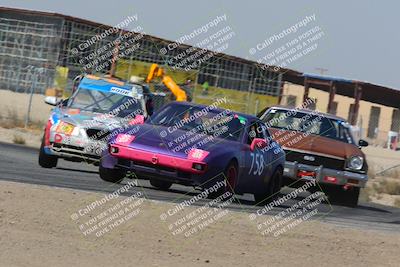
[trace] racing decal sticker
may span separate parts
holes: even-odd
[[[247,121],[246,118],[243,117],[236,114],[235,113],[234,118],[238,119],[241,124],[245,125]]]
[[[257,152],[255,153],[250,153],[250,155],[252,159],[251,166],[249,170],[248,174],[256,175],[260,175],[263,173],[265,164],[264,159],[264,155],[261,153],[257,153]]]
[[[126,145],[130,144],[135,138],[135,136],[127,134],[118,134],[115,140],[115,144]]]
[[[67,114],[70,115],[75,115],[80,113],[82,111],[79,109],[74,109],[70,108],[72,109],[68,109]]]
[[[204,150],[198,149],[191,149],[188,154],[188,159],[191,160],[195,160],[202,161],[209,153],[209,152]]]
[[[60,133],[64,133],[66,135],[71,135],[75,127],[74,126],[74,125],[61,121],[58,125],[56,129],[56,132]]]
[[[62,137],[60,134],[55,134],[54,141],[56,143],[61,143],[63,138]]]
[[[111,92],[122,95],[128,96],[132,96],[132,92],[123,88],[115,87],[111,87],[110,92]]]
[[[56,113],[53,113],[51,117],[50,116],[50,120],[51,124],[57,124],[59,120],[59,119]]]

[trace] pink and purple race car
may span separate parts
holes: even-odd
[[[278,193],[282,185],[282,178],[285,155],[279,144],[272,140],[265,124],[255,116],[237,113],[212,106],[206,106],[183,102],[171,102],[147,120],[144,124],[131,126],[123,131],[113,134],[108,143],[108,151],[103,152],[99,168],[100,176],[103,180],[116,183],[122,181],[128,172],[133,172],[140,178],[149,179],[152,185],[161,189],[167,189],[174,183],[206,189],[218,184],[224,184],[218,190],[217,195],[227,191],[237,194],[250,193],[254,195],[257,202],[261,202]]]

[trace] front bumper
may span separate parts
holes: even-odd
[[[114,166],[116,167],[128,170],[133,171],[138,177],[146,179],[157,179],[174,183],[190,186],[198,186],[203,183],[202,178],[200,175],[193,174],[185,172],[180,171],[176,169],[165,167],[152,165],[141,162],[134,161],[126,159],[118,159],[117,164]]]
[[[357,173],[348,171],[325,168],[321,165],[322,166],[314,166],[292,162],[286,161],[284,169],[284,176],[294,180],[306,180],[315,179],[318,183],[322,184],[344,186],[348,185],[354,187],[365,187],[367,182],[368,178],[367,174]],[[299,171],[315,172],[315,178],[302,178],[298,176]]]
[[[98,162],[101,157],[102,151],[106,148],[106,144],[80,136],[70,136],[59,133],[51,132],[49,140],[49,145],[45,146],[44,151],[48,154],[54,155],[69,160],[67,159],[78,161],[85,161],[85,160]]]
[[[197,186],[203,184],[206,177],[206,173],[207,165],[204,170],[198,170],[191,168],[194,163],[206,164],[204,162],[177,157],[169,155],[151,152],[116,144],[112,144],[111,147],[116,151],[108,151],[111,153],[107,156],[103,155],[102,162],[108,161],[109,164],[112,160],[107,157],[113,157],[116,161],[113,166],[134,171],[139,176],[145,178],[151,178],[164,180],[185,185],[190,185]],[[106,163],[102,166],[109,168]]]
[[[97,162],[100,160],[101,156],[101,151],[95,152],[97,151],[92,151],[92,153],[88,153],[86,152],[84,147],[79,147],[68,145],[57,143],[51,143],[50,146],[45,147],[44,151],[45,149],[46,154],[54,155],[61,158],[74,160],[77,161],[86,161],[84,160]]]

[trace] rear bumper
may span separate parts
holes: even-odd
[[[292,162],[286,161],[284,169],[284,176],[294,180],[308,180],[308,178],[298,178],[298,170],[306,171],[315,172],[315,179],[318,183],[322,184],[331,185],[346,186],[346,185],[354,187],[365,187],[367,182],[368,178],[367,174],[357,173],[347,171],[330,169],[322,166],[313,166],[304,164],[300,164],[296,162]],[[337,178],[335,179],[327,179],[326,177]]]

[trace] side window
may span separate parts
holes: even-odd
[[[248,129],[248,137],[247,144],[251,144],[254,138],[261,138],[266,139],[266,134],[265,132],[266,128],[264,124],[259,122],[252,122]]]
[[[270,141],[272,139],[270,134],[267,128],[266,124],[261,122],[260,125],[261,123],[261,127],[263,134],[264,137],[262,137],[268,141]]]

